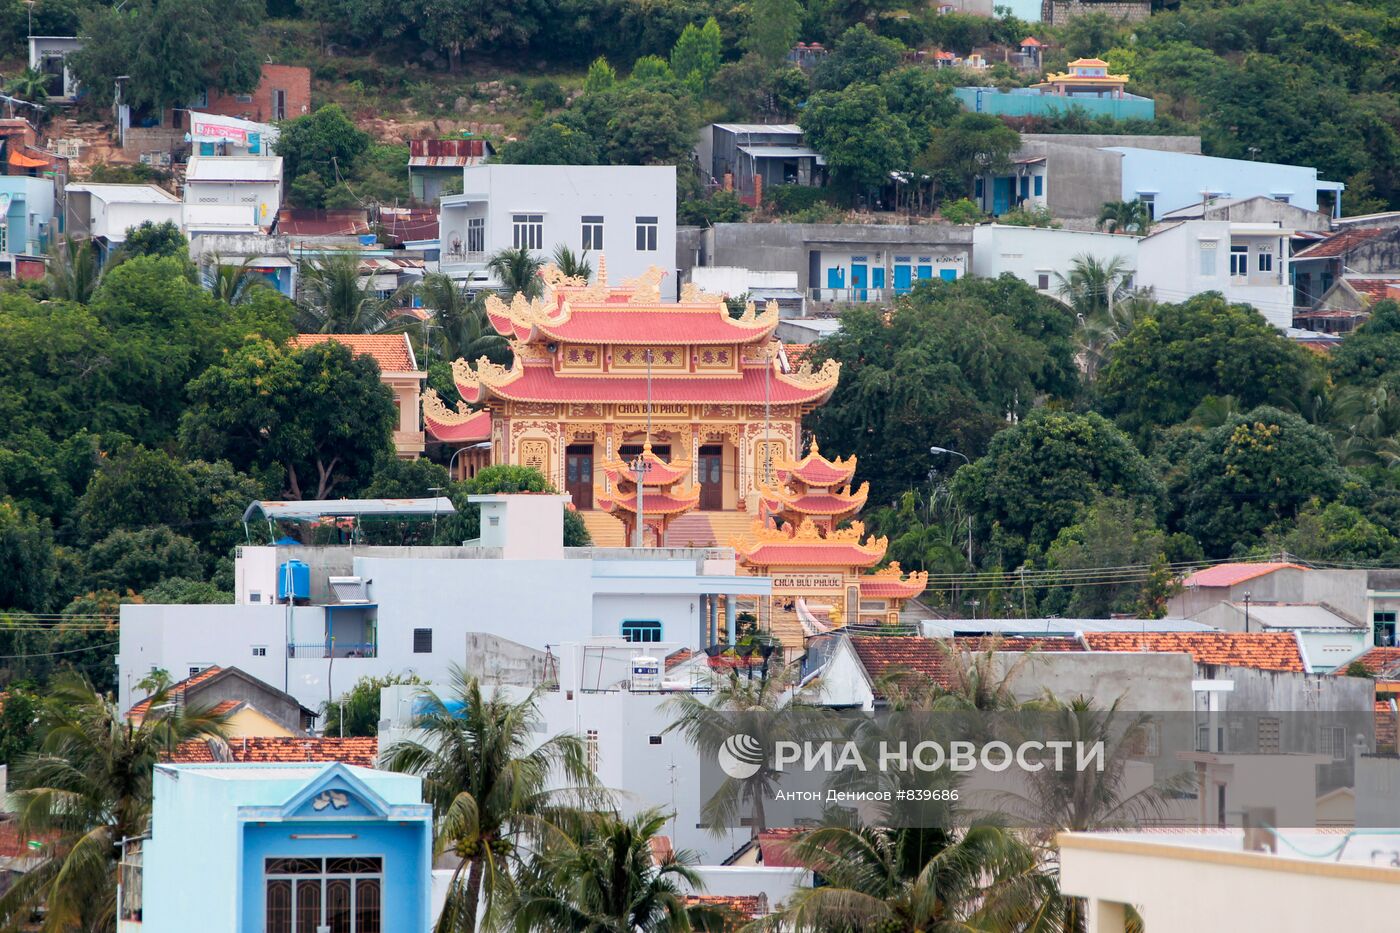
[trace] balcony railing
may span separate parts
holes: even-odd
[[[485,262],[487,254],[483,251],[453,250],[449,249],[440,252],[440,261],[450,263],[472,263]]]
[[[293,643],[288,645],[289,657],[293,659],[344,658],[377,658],[377,643],[346,643],[335,641],[329,643]]]

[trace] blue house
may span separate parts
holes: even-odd
[[[58,232],[55,228],[55,191],[53,178],[17,175],[0,175],[0,253],[43,256]]]
[[[140,897],[123,892],[121,923],[139,922],[144,933],[293,933],[328,930],[337,933],[426,933],[431,924],[432,808],[422,801],[419,778],[345,765],[295,762],[271,764],[173,764],[156,766],[151,835],[142,848]],[[128,868],[123,875],[128,884],[135,874]]]

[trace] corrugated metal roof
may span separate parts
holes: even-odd
[[[739,150],[755,158],[815,158],[821,156],[817,151],[808,147],[770,145],[755,145],[753,146],[739,146]]]
[[[66,190],[70,192],[82,192],[94,195],[109,203],[179,203],[179,199],[165,190],[149,184],[80,183],[67,185]]]
[[[270,519],[298,521],[307,521],[330,517],[335,518],[367,516],[416,516],[449,515],[455,512],[451,499],[446,497],[428,498],[312,500],[288,501],[256,500],[247,507],[243,516],[244,521],[257,520],[260,516]]]
[[[716,123],[715,127],[737,134],[751,134],[772,133],[791,134],[802,135],[802,128],[796,124],[776,124],[772,125],[736,123]]]
[[[194,156],[189,161],[186,172],[186,182],[276,182],[281,180],[283,157]]]

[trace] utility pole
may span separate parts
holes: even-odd
[[[637,525],[635,531],[635,547],[640,548],[644,547],[644,530],[645,526],[644,513],[644,486],[646,474],[649,470],[649,464],[644,457],[648,447],[644,447],[643,452],[638,454],[631,463],[636,480],[636,505]]]
[[[1244,632],[1250,633],[1250,610],[1252,595],[1251,591],[1244,591],[1243,598],[1245,612],[1244,625]]]

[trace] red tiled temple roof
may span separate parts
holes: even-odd
[[[643,507],[647,517],[659,515],[672,515],[684,513],[696,507],[699,501],[699,489],[694,489],[692,495],[678,495],[667,492],[647,492],[644,497]],[[617,493],[605,494],[600,491],[595,493],[599,508],[605,511],[622,511],[632,513],[636,512],[636,493]]]
[[[883,579],[872,577],[862,578],[859,582],[859,590],[862,598],[877,599],[905,599],[920,595],[927,587],[927,575],[906,580]]]
[[[1082,635],[1089,649],[1095,651],[1188,653],[1197,664],[1234,666],[1277,671],[1306,672],[1296,636],[1291,632],[1086,632]]]
[[[743,327],[725,313],[690,310],[633,309],[625,307],[619,309],[603,308],[575,309],[568,320],[561,323],[536,323],[534,330],[537,336],[562,342],[628,345],[738,344],[754,343],[769,338],[778,325],[776,316],[763,328]]]
[[[865,505],[869,488],[867,483],[856,493],[845,492],[837,493],[806,494],[794,496],[775,495],[771,497],[765,495],[764,499],[765,507],[772,513],[788,511],[806,515],[823,516],[841,515],[858,511]]]
[[[489,410],[471,410],[459,404],[455,410],[448,409],[433,388],[423,391],[421,398],[425,429],[436,440],[445,442],[466,443],[475,443],[489,440],[491,435],[491,416]]]
[[[646,442],[641,456],[647,467],[643,482],[646,487],[664,487],[675,483],[687,477],[691,471],[691,462],[686,460],[666,461],[653,451],[650,442]],[[609,461],[603,466],[604,470],[614,482],[621,480],[634,484],[639,480],[632,464],[632,458]]]
[[[870,567],[882,560],[889,540],[884,537],[865,540],[863,523],[853,522],[850,527],[822,532],[811,519],[805,519],[795,528],[790,525],[777,528],[758,522],[754,523],[749,533],[731,542],[740,561],[747,566],[762,567],[807,566],[838,567]]]
[[[197,739],[181,743],[170,757],[173,763],[211,763],[221,761],[269,763],[324,762],[337,762],[371,768],[375,767],[378,759],[378,737],[248,737],[219,740]]]
[[[813,438],[807,455],[800,460],[777,464],[777,471],[780,479],[795,478],[810,487],[826,488],[850,483],[856,468],[856,459],[852,457],[832,461],[821,455],[817,440]]]
[[[1298,564],[1286,562],[1259,562],[1255,563],[1228,563],[1218,565],[1194,572],[1183,580],[1183,587],[1229,587],[1283,569],[1293,569],[1304,570],[1309,569]]]
[[[344,345],[357,355],[368,355],[374,359],[382,372],[412,372],[416,370],[416,364],[407,335],[331,334],[299,334],[292,337],[291,346],[300,349],[330,341]]]

